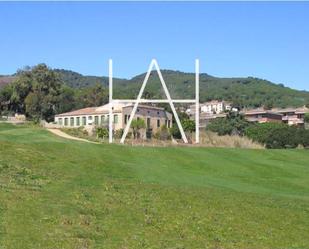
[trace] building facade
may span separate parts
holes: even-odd
[[[282,121],[282,114],[266,110],[262,110],[258,109],[256,110],[249,110],[240,112],[244,115],[244,116],[246,120],[250,122],[261,123],[269,123],[267,122],[281,123]]]
[[[108,127],[109,123],[109,104],[99,107],[93,107],[85,108],[65,113],[59,114],[55,116],[55,123],[60,127],[77,128],[83,126],[104,126]],[[168,128],[172,128],[172,114],[168,112],[163,108],[145,105],[139,105],[136,112],[135,117],[137,119],[142,119],[145,121],[146,129],[156,133],[164,124]],[[117,130],[124,129],[129,119],[134,105],[129,103],[130,104],[113,104],[113,130]]]
[[[201,103],[200,104],[200,110],[199,110],[201,114],[219,114],[232,110],[232,108],[231,103],[224,101],[212,100],[212,101]],[[187,114],[191,116],[195,115],[195,105],[190,105],[190,107],[186,112]]]
[[[274,108],[270,110],[257,109],[251,110],[244,110],[241,112],[245,117],[248,121],[253,122],[263,123],[268,122],[280,122],[285,123],[291,126],[291,125],[300,126],[304,126],[305,123],[304,118],[306,113],[309,113],[309,109],[305,107],[301,108],[288,108],[282,109]]]

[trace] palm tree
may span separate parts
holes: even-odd
[[[133,129],[133,135],[136,140],[140,135],[139,131],[140,129],[144,129],[146,127],[145,125],[145,121],[142,119],[141,119],[137,118],[139,119],[134,119],[131,124],[131,128]]]

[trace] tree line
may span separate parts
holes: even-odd
[[[246,120],[243,115],[236,113],[230,113],[224,118],[217,118],[210,122],[206,129],[215,132],[220,136],[225,135],[233,135],[246,136],[252,140],[261,144],[270,149],[295,148],[299,146],[303,146],[305,148],[309,148],[309,129],[304,129],[309,123],[309,114],[306,114],[305,119],[305,127],[290,126],[286,124],[282,123],[251,123]]]
[[[55,114],[61,113],[90,106],[99,106],[108,102],[108,92],[100,83],[84,88],[78,89],[67,86],[61,79],[59,74],[44,64],[39,64],[33,67],[27,67],[23,70],[19,70],[16,75],[16,80],[0,89],[0,109],[1,115],[8,115],[16,113],[26,114],[27,117],[37,121],[41,119],[49,122],[53,120]]]

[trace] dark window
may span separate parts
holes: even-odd
[[[99,123],[99,117],[97,116],[95,116],[95,125],[98,125]]]
[[[68,118],[65,118],[64,122],[65,120],[64,125],[67,126],[68,126]]]
[[[159,129],[160,125],[160,119],[157,119],[157,126]]]
[[[114,123],[117,124],[118,122],[118,115],[114,115]]]
[[[62,118],[59,118],[58,120],[58,124],[61,125],[62,125]]]
[[[167,128],[167,120],[165,120],[165,125]]]
[[[86,117],[82,117],[82,125],[86,125]]]
[[[74,118],[72,116],[70,119],[70,126],[74,126]]]
[[[168,128],[171,128],[171,122],[172,121],[168,120]]]
[[[158,110],[157,115],[160,115],[160,112]]]
[[[125,118],[124,123],[127,124],[128,115],[125,115]]]
[[[141,110],[137,109],[137,113],[138,112]]]
[[[149,118],[147,118],[147,128],[150,128],[151,119]]]
[[[88,120],[92,120],[92,116],[88,116]]]
[[[80,117],[77,117],[76,120],[76,125],[79,126],[80,126]]]

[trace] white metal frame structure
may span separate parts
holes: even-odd
[[[188,141],[182,126],[175,108],[174,103],[195,103],[196,112],[195,113],[195,143],[199,143],[199,61],[197,58],[195,61],[195,99],[176,99],[178,100],[171,99],[169,92],[158,65],[157,60],[153,59],[150,64],[146,75],[136,100],[124,99],[113,99],[113,64],[111,58],[109,61],[109,125],[109,143],[113,143],[113,103],[134,103],[134,106],[130,115],[129,121],[127,123],[124,132],[120,141],[123,144],[128,133],[139,103],[169,103],[178,126],[184,143],[188,143]],[[154,67],[158,74],[159,78],[164,90],[167,99],[142,99],[142,95],[146,86],[152,70]]]

